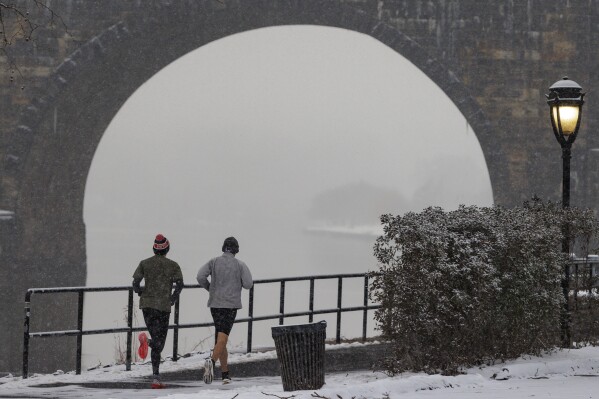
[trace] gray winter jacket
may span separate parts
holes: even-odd
[[[242,309],[241,296],[241,288],[250,289],[253,285],[253,280],[249,269],[243,261],[236,259],[233,254],[226,252],[223,255],[212,259],[202,266],[198,272],[197,277],[198,284],[209,291],[208,307],[213,308],[231,308]],[[207,278],[210,277],[210,282]]]

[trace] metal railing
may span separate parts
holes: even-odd
[[[77,336],[76,361],[76,374],[81,374],[82,340],[83,335],[89,335],[115,333],[126,333],[126,370],[131,370],[132,340],[133,332],[144,331],[145,327],[133,327],[133,315],[134,293],[132,287],[127,286],[119,287],[75,287],[53,288],[34,288],[27,290],[25,298],[25,322],[23,348],[23,378],[27,378],[29,369],[29,342],[31,338],[42,337]],[[376,309],[381,305],[369,305],[369,275],[362,273],[355,274],[343,274],[297,277],[254,280],[254,285],[249,291],[248,317],[236,319],[234,323],[248,323],[247,338],[247,352],[251,352],[253,327],[254,322],[278,319],[280,326],[284,323],[285,318],[308,316],[311,324],[314,315],[323,314],[336,314],[336,344],[341,342],[341,316],[343,312],[363,311],[362,328],[362,340],[366,340],[368,311]],[[55,293],[78,293],[77,310],[77,327],[73,330],[35,332],[30,332],[31,306],[31,298],[33,294],[52,294]],[[83,330],[83,308],[84,294],[91,292],[109,292],[111,291],[128,291],[127,327]],[[279,313],[271,315],[254,317],[254,290],[257,285],[279,283]],[[285,294],[286,282],[309,281],[308,311],[285,313]],[[314,300],[315,280],[337,279],[337,307],[328,309],[314,309]],[[363,306],[342,307],[343,279],[363,278]],[[178,361],[178,338],[180,329],[207,327],[214,326],[214,322],[183,324],[179,323],[179,308],[181,299],[175,303],[173,324],[168,327],[173,330],[173,361]],[[185,289],[195,289],[201,287],[197,285],[185,285]]]

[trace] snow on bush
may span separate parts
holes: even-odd
[[[380,268],[374,273],[372,299],[383,306],[374,315],[382,334],[393,342],[394,353],[384,361],[384,367],[392,374],[407,370],[456,374],[462,367],[517,357],[523,354],[539,354],[560,344],[563,297],[561,283],[568,256],[562,252],[561,241],[566,230],[572,238],[572,247],[587,251],[592,238],[597,236],[597,221],[591,213],[573,208],[565,211],[559,205],[534,200],[516,208],[461,206],[458,210],[449,212],[432,207],[418,213],[407,213],[402,216],[383,215],[384,235],[378,238],[374,249]]]

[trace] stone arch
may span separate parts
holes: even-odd
[[[85,44],[62,63],[48,82],[47,93],[26,110],[13,142],[8,168],[16,175],[20,185],[15,207],[18,249],[13,264],[20,268],[18,280],[5,282],[14,292],[17,306],[25,289],[34,286],[79,286],[85,284],[86,272],[85,227],[83,221],[83,201],[88,172],[97,146],[110,121],[135,90],[168,64],[191,51],[220,38],[258,28],[283,25],[319,25],[350,30],[369,35],[406,57],[434,81],[454,102],[476,133],[489,167],[492,186],[495,187],[493,170],[503,163],[504,154],[493,152],[498,146],[482,110],[459,79],[440,62],[430,57],[423,47],[406,35],[364,12],[347,5],[323,0],[311,0],[276,2],[263,0],[248,2],[241,1],[226,7],[216,2],[174,2],[160,6],[164,10],[148,16],[134,16],[109,28]],[[43,366],[50,370],[74,358],[73,351],[56,346],[56,353],[49,354],[53,361]],[[66,316],[55,329],[73,328],[74,313]],[[21,315],[13,312],[7,325],[18,326]],[[61,299],[52,304],[56,310],[62,306]],[[7,336],[20,336],[9,329]],[[55,313],[49,312],[46,320],[52,319]],[[10,354],[6,358],[18,358],[18,354]]]

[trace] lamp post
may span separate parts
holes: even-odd
[[[567,209],[570,204],[570,169],[571,147],[576,138],[579,129],[584,95],[581,86],[566,77],[556,82],[549,89],[549,94],[546,95],[548,104],[550,108],[550,118],[554,134],[562,149],[563,172],[562,177],[562,208]],[[562,318],[562,343],[564,347],[570,347],[570,334],[569,287],[570,271],[568,262],[564,268],[564,276],[562,280],[562,288],[565,301]],[[570,257],[570,242],[568,225],[564,224],[563,231],[562,251]]]

